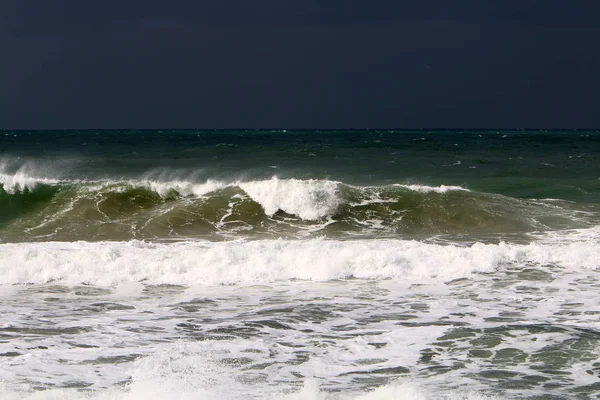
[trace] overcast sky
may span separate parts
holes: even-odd
[[[0,7],[0,128],[239,128],[454,128],[469,127],[542,128],[600,128],[600,0],[494,0],[460,1],[312,0],[296,1],[274,0],[113,0],[93,1],[71,0],[1,0]]]

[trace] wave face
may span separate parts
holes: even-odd
[[[216,240],[236,238],[303,238],[321,236],[336,238],[376,237],[401,238],[417,238],[441,235],[523,234],[540,230],[591,227],[600,220],[600,208],[557,200],[518,199],[496,194],[474,192],[459,186],[433,186],[402,184],[392,184],[381,186],[357,186],[329,180],[272,178],[263,180],[237,181],[208,180],[201,182],[182,180],[165,181],[146,179],[116,180],[65,180],[34,177],[20,174],[0,175],[0,237],[2,241],[45,240],[130,240],[134,239],[179,240],[197,238]]]

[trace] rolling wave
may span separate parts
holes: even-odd
[[[42,240],[93,240],[170,239],[183,240],[193,238],[213,239],[250,238],[304,238],[318,236],[338,238],[373,237],[420,238],[434,235],[452,234],[520,233],[544,230],[591,227],[598,223],[599,209],[559,200],[518,199],[491,193],[474,192],[459,186],[436,186],[397,184],[378,186],[356,186],[337,181],[310,179],[272,179],[244,181],[209,180],[198,182],[187,180],[164,181],[147,179],[97,180],[76,180],[39,178],[18,172],[12,175],[0,174],[0,241]]]

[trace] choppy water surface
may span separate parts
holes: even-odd
[[[151,394],[156,398],[182,393],[208,398],[278,398],[300,390],[309,378],[318,382],[321,390],[314,397],[346,398],[359,395],[362,391],[397,387],[399,399],[406,389],[394,381],[411,382],[433,398],[475,390],[493,395],[526,398],[586,398],[598,392],[598,351],[600,306],[598,302],[599,275],[597,271],[576,272],[555,266],[512,267],[492,274],[484,273],[445,282],[425,281],[420,283],[357,280],[201,287],[125,285],[109,289],[92,286],[65,286],[50,284],[13,288],[3,293],[0,339],[4,366],[1,376],[10,390],[62,388],[108,390],[115,399]]]
[[[167,132],[3,132],[0,141],[0,398],[13,399],[480,399],[588,399],[600,397],[600,159],[600,135],[593,131],[555,132],[402,132],[380,131],[325,132],[205,131]]]

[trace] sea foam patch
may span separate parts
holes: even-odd
[[[422,382],[401,378],[368,390],[336,392],[325,391],[319,379],[310,377],[304,379],[302,386],[297,389],[285,388],[259,380],[252,382],[242,379],[244,373],[220,362],[218,358],[198,348],[206,345],[190,343],[158,344],[155,353],[142,358],[130,365],[129,372],[131,376],[130,381],[126,384],[100,390],[81,391],[73,388],[52,388],[42,391],[14,390],[5,382],[0,381],[0,396],[7,400],[151,400],[212,399],[234,400],[243,399],[296,400],[436,400],[489,400],[496,399],[476,392],[456,389],[441,391],[425,386]]]

